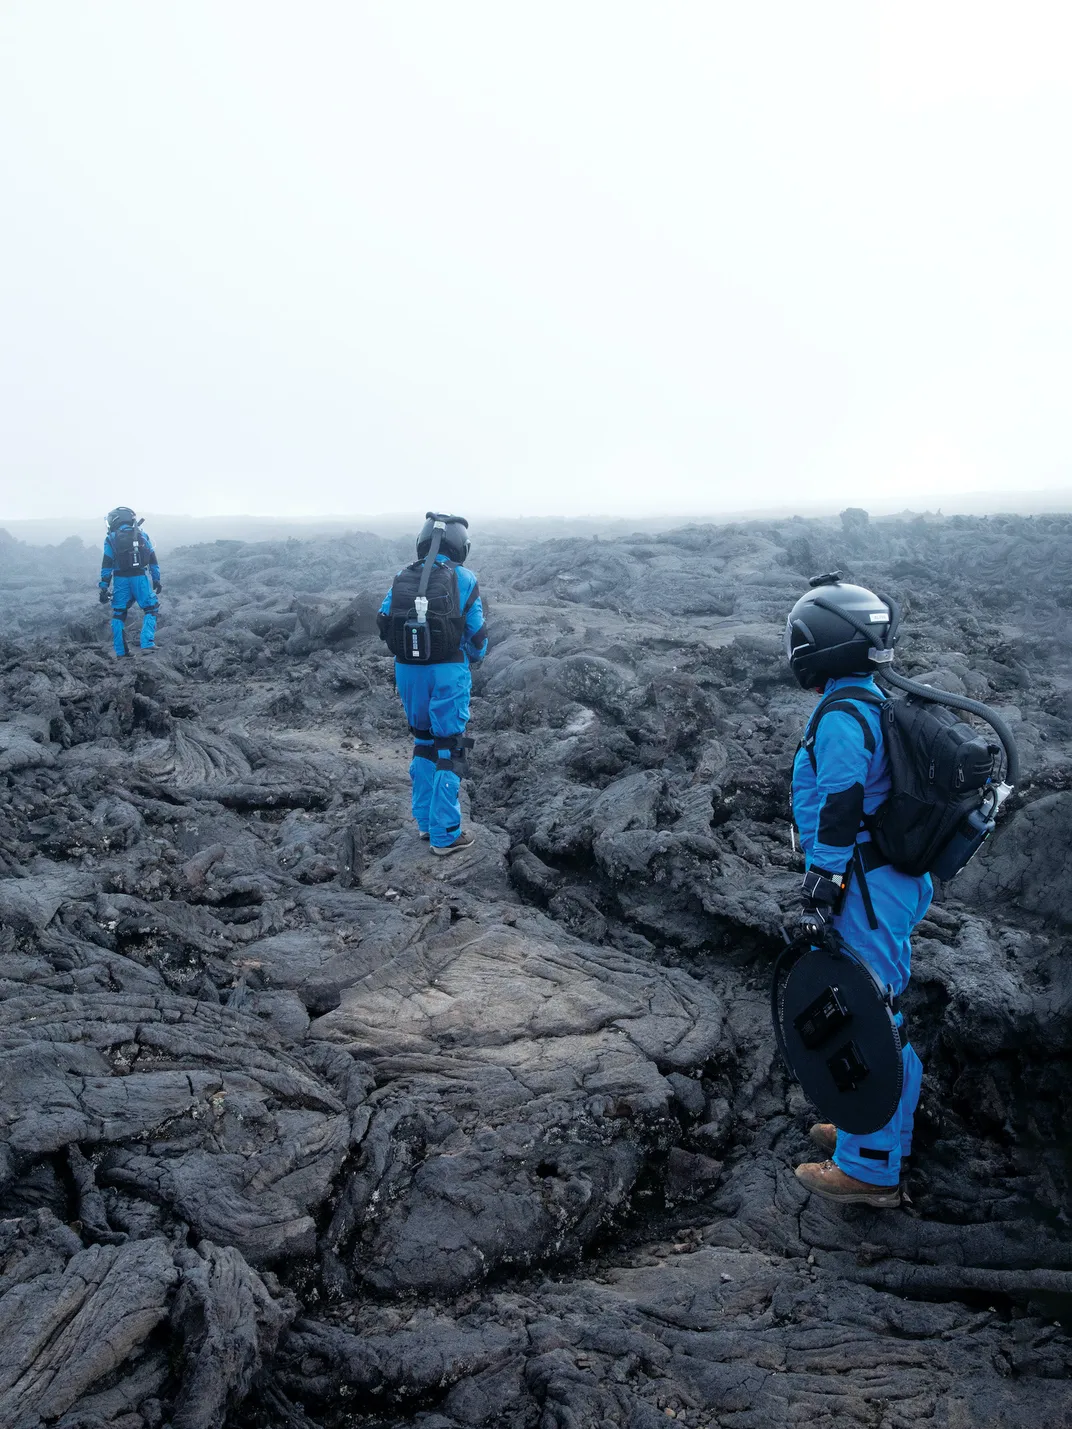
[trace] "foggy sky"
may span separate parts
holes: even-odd
[[[1072,8],[1060,0],[843,0],[729,0],[374,0],[157,0],[3,0],[0,12],[0,518],[98,514],[120,501],[150,511],[311,515],[437,508],[496,514],[707,512],[800,504],[917,505],[945,492],[1072,487],[1072,299],[1068,137],[1072,132]]]

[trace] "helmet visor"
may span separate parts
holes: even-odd
[[[787,660],[791,663],[793,656],[801,647],[814,645],[814,638],[811,632],[801,619],[794,620],[790,616],[787,620],[784,638],[784,646]]]

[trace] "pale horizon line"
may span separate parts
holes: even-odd
[[[579,512],[526,512],[484,511],[469,520],[501,522],[522,521],[564,522],[593,521],[615,522],[635,520],[690,521],[803,518],[818,519],[855,507],[879,516],[910,514],[1021,514],[1016,508],[1031,505],[1033,514],[1045,514],[1044,503],[1054,503],[1055,514],[1072,501],[1072,482],[1066,486],[1023,491],[986,489],[954,493],[933,493],[925,506],[891,500],[813,502],[794,506],[776,502],[739,507],[690,506],[677,509],[649,507],[615,511],[597,509]],[[205,515],[179,511],[144,510],[145,519],[205,524],[217,521],[246,521],[252,523],[324,524],[413,522],[415,511],[429,509],[426,503],[418,503],[412,509],[374,512],[273,513],[269,514],[237,510]],[[0,528],[25,527],[104,522],[105,512],[22,517],[0,516]],[[969,513],[957,509],[969,504],[974,509]]]

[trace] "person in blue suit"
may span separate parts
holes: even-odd
[[[144,611],[139,642],[142,650],[154,650],[160,592],[162,588],[160,570],[155,551],[134,511],[130,507],[120,506],[108,513],[108,531],[105,539],[99,586],[99,602],[104,605],[111,599],[112,609],[111,630],[114,651],[117,659],[131,655],[126,640],[125,624],[131,605],[135,603]]]
[[[488,640],[477,576],[464,565],[470,550],[467,520],[429,512],[417,542],[417,561],[398,573],[381,607],[378,619],[380,634],[395,656],[396,685],[415,741],[410,768],[413,814],[421,837],[429,840],[432,854],[444,857],[472,846],[475,836],[461,827],[460,780],[467,771],[466,752],[473,742],[464,735],[470,714],[471,665],[478,665],[487,654]],[[426,573],[425,566],[434,545],[437,551]],[[421,599],[425,601],[422,621],[419,617]]]
[[[892,783],[883,738],[880,708],[848,695],[828,707],[817,724],[811,719],[793,764],[792,789],[793,814],[805,857],[800,928],[816,937],[830,924],[870,966],[882,986],[892,988],[895,1009],[911,974],[911,934],[926,912],[932,897],[931,878],[904,875],[881,857],[865,823],[886,799]],[[837,611],[844,610],[884,637],[890,622],[890,608],[870,590],[822,576],[792,608],[786,628],[786,655],[801,686],[826,697],[842,688],[861,688],[884,700],[885,696],[873,679],[872,644]],[[812,1127],[811,1140],[830,1153],[830,1160],[797,1166],[796,1175],[808,1189],[831,1200],[883,1207],[899,1206],[901,1169],[911,1150],[914,1116],[921,1088],[922,1066],[914,1049],[902,1037],[903,1087],[898,1109],[886,1127],[866,1136],[851,1135],[825,1122]],[[904,1016],[898,1009],[894,1021],[902,1026]]]

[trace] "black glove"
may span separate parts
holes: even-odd
[[[152,582],[153,591],[158,594],[162,591],[162,582],[158,579],[154,579]]]
[[[843,879],[814,866],[805,873],[801,888],[802,908],[797,922],[800,932],[814,938],[820,937],[823,931],[831,924],[843,893]]]
[[[108,588],[102,587],[99,590],[99,603],[103,605],[108,603],[110,598],[110,593]]]

